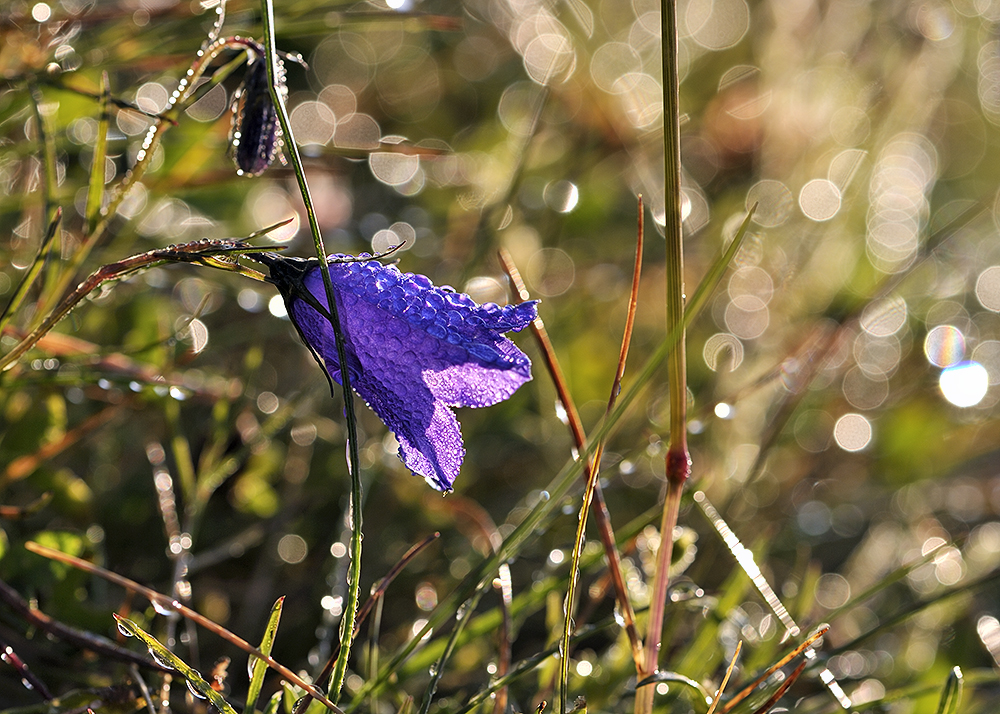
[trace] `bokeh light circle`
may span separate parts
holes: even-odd
[[[836,422],[833,430],[834,440],[841,449],[851,452],[859,451],[867,447],[872,439],[873,433],[872,426],[868,419],[859,414],[849,413],[840,417]]]
[[[717,333],[706,340],[703,350],[703,357],[708,367],[715,372],[722,368],[732,372],[742,363],[744,356],[744,348],[742,342],[735,335],[728,333]]]
[[[841,205],[841,193],[839,188],[831,181],[827,179],[815,179],[805,184],[800,191],[799,198],[799,206],[805,216],[816,222],[822,222],[830,220],[839,212]]]
[[[958,363],[943,370],[939,379],[939,387],[946,400],[956,406],[965,408],[974,406],[980,402],[985,396],[989,386],[989,376],[985,366],[973,361],[967,361]]]
[[[754,222],[765,227],[775,227],[784,223],[789,217],[794,201],[791,191],[780,181],[766,179],[759,182],[750,188],[747,194],[746,203],[747,210],[757,202],[758,206],[753,218]]]
[[[990,266],[981,272],[977,279],[975,290],[976,296],[982,306],[987,309],[994,312],[1000,312],[1000,266]]]
[[[977,345],[973,350],[971,354],[972,359],[985,367],[988,374],[990,387],[1000,383],[1000,341],[994,340],[985,340]]]
[[[966,344],[964,335],[958,328],[952,325],[938,325],[930,330],[926,336],[924,343],[924,351],[928,361],[936,367],[947,368],[961,361],[965,355]]]

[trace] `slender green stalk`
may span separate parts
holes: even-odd
[[[560,650],[561,656],[558,698],[559,712],[567,712],[570,642],[571,637],[576,628],[574,613],[581,560],[588,517],[594,496],[600,494],[598,478],[604,442],[598,442],[587,471],[587,481],[580,511],[574,545],[565,605],[564,625]],[[628,309],[618,362],[607,407],[606,414],[611,414],[621,387],[635,319],[642,260],[644,218],[642,195],[638,199],[638,220],[635,262]],[[610,542],[605,542],[605,550],[609,568],[637,667],[641,668],[642,657],[641,648],[634,626],[634,616],[621,573],[620,558],[612,536]],[[599,499],[598,517],[606,522],[606,527],[602,529],[602,538],[611,533],[610,522],[603,499]],[[579,450],[585,446],[582,425],[573,430],[581,435],[576,444]],[[564,403],[564,407],[579,420],[577,411]],[[540,331],[539,321],[535,321],[536,332]],[[569,402],[560,391],[560,397]]]
[[[481,589],[476,591],[470,599],[458,608],[457,620],[444,650],[431,671],[431,677],[418,714],[428,714],[435,693],[448,661],[454,652],[462,634],[471,619],[472,615],[485,591]]]
[[[41,260],[39,267],[44,287],[42,291],[39,308],[43,307],[45,297],[52,294],[49,288],[58,275],[58,265],[51,262],[51,256],[58,253],[61,248],[60,244],[59,217],[61,210],[54,201],[57,189],[57,165],[54,129],[52,125],[51,112],[46,109],[43,95],[35,82],[29,82],[29,88],[36,133],[42,156],[42,171],[41,192],[46,226],[50,229],[55,228],[55,232],[46,236],[42,243],[44,248],[39,253]],[[44,309],[38,309],[34,318],[36,324],[44,313]]]
[[[329,684],[328,693],[332,701],[337,702],[342,688],[354,635],[356,614],[358,610],[362,539],[362,491],[356,417],[347,361],[346,345],[340,324],[333,286],[329,274],[325,248],[305,174],[304,167],[294,137],[283,98],[278,90],[278,61],[275,44],[273,0],[262,0],[263,43],[265,48],[271,98],[274,104],[285,141],[284,149],[293,167],[308,218],[323,281],[334,333],[343,389],[348,437],[347,441],[348,457],[352,485],[351,498],[352,533],[347,595],[341,626],[340,652]]]
[[[103,202],[105,181],[104,181],[110,118],[108,108],[110,92],[110,85],[108,73],[104,71],[101,78],[101,90],[99,102],[99,119],[97,137],[93,151],[85,214],[87,225],[88,233],[92,233],[100,218],[101,206]]]
[[[686,415],[687,397],[685,332],[684,328],[683,237],[681,213],[679,99],[679,78],[677,68],[677,33],[676,0],[661,0],[661,36],[662,56],[664,184],[666,259],[666,286],[667,334],[677,333],[676,342],[668,358],[668,379],[670,410],[670,434],[665,466],[667,490],[660,530],[660,545],[658,549],[645,646],[645,655],[640,680],[657,671],[662,634],[674,530],[677,520],[683,486],[690,474],[691,465],[686,436]],[[635,714],[649,714],[652,710],[654,687],[647,687],[636,694]]]

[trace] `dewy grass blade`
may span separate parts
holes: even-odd
[[[199,698],[207,700],[222,714],[237,714],[236,710],[229,704],[221,694],[213,689],[211,685],[202,678],[201,674],[168,649],[152,636],[127,619],[115,614],[119,629],[125,636],[133,636],[142,641],[149,651],[154,660],[175,670],[186,679],[192,694]]]
[[[261,659],[287,682],[301,688],[319,701],[336,714],[342,714],[342,710],[337,707],[315,687],[311,685],[289,669],[222,626],[176,600],[144,586],[130,579],[79,558],[29,540],[24,546],[26,550],[50,559],[55,560],[100,577],[124,588],[140,594],[153,604],[163,609],[175,611],[184,617],[212,632],[242,650]]]
[[[961,668],[955,665],[950,673],[943,688],[937,711],[937,714],[957,714],[961,703],[963,687],[963,674]]]
[[[263,683],[267,667],[265,663],[251,654],[248,660],[248,671],[250,679],[244,714],[254,714],[255,708]],[[273,604],[259,649],[263,654],[270,655],[283,608],[284,595]]]
[[[279,79],[279,64],[275,44],[273,0],[261,0],[264,43],[271,96],[286,143],[285,149],[294,170],[309,222],[331,317],[331,326],[334,331],[339,365],[348,364],[345,342],[340,325],[334,291],[327,265],[326,252],[300,155],[294,137],[285,104],[277,83]],[[351,494],[352,533],[347,593],[341,627],[341,651],[328,687],[329,694],[334,701],[338,700],[345,676],[353,638],[358,607],[361,566],[362,532],[362,494],[357,424],[353,394],[347,369],[341,370],[347,432],[347,445],[352,487]]]

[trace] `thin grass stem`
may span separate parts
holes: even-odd
[[[666,247],[666,328],[668,334],[676,334],[676,340],[667,361],[670,414],[670,433],[665,466],[667,489],[660,531],[660,543],[657,555],[641,678],[647,677],[657,670],[660,651],[674,532],[677,521],[683,487],[691,473],[691,461],[687,445],[687,395],[685,329],[684,325],[685,297],[683,274],[683,236],[681,206],[679,78],[677,64],[677,33],[676,0],[661,0],[661,53],[664,132],[663,136],[665,229]],[[646,688],[636,695],[635,714],[648,714],[652,711],[654,688]]]
[[[340,653],[327,690],[332,700],[338,701],[345,676],[353,638],[360,596],[359,590],[361,570],[362,529],[362,491],[357,422],[349,374],[345,339],[341,328],[335,294],[328,268],[325,246],[308,185],[303,164],[295,141],[287,111],[277,81],[279,74],[275,38],[273,0],[262,0],[262,14],[263,36],[271,96],[285,140],[285,150],[293,168],[306,211],[323,282],[334,334],[344,397],[348,460],[351,479],[351,517],[352,531],[348,580],[348,589],[341,626]]]

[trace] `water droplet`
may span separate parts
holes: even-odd
[[[247,664],[247,668],[248,678],[252,679],[253,678],[255,666],[259,658],[251,655],[248,659]]]
[[[128,637],[133,636],[133,633],[129,627],[122,621],[118,621],[117,627],[119,631],[123,636]]]
[[[152,647],[149,648],[149,653],[155,662],[162,667],[167,668],[172,670],[175,669],[173,665],[165,655]]]
[[[207,695],[198,690],[191,680],[186,680],[187,688],[195,698],[200,699],[207,699]]]
[[[550,498],[551,497],[548,491],[543,490],[540,494],[539,497],[542,502],[547,502]]]
[[[438,664],[434,663],[429,667],[428,672],[431,677],[436,677],[438,674]]]
[[[158,599],[154,599],[152,603],[154,610],[159,614],[163,616],[170,617],[176,616],[176,611],[171,607]]]

